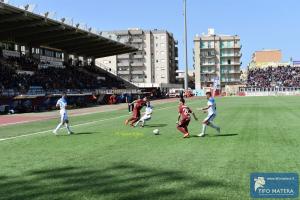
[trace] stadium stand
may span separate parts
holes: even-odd
[[[94,66],[95,58],[127,53],[136,51],[136,48],[103,37],[89,29],[81,29],[79,24],[66,24],[64,18],[60,21],[52,19],[48,17],[49,13],[42,15],[31,12],[25,6],[24,9],[18,8],[0,1],[0,101],[0,105],[7,105],[18,112],[22,112],[41,111],[53,108],[56,100],[63,91],[68,93],[69,98],[71,105],[78,106],[84,106],[107,103],[110,96],[114,94],[122,94],[124,100],[124,93],[137,93],[139,92],[134,85],[124,80],[105,70]]]
[[[285,67],[283,66],[275,67],[271,67],[266,68],[249,69],[248,74],[247,86],[250,87],[270,88],[271,87],[300,87],[300,68],[298,67],[293,67],[289,66]]]

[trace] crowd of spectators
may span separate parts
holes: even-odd
[[[272,67],[262,68],[251,69],[248,71],[247,86],[250,87],[270,88],[273,87],[300,87],[300,67],[284,66],[280,66],[276,67]]]
[[[5,62],[11,66],[11,67],[24,70],[36,70],[38,67],[39,62],[36,58],[32,57],[28,57],[28,56],[21,55],[20,57],[15,57],[9,56],[9,57],[5,59]]]
[[[118,88],[125,88],[121,81],[113,78],[109,76],[107,72],[97,70],[95,66],[76,66],[68,65],[63,68],[59,68],[51,67],[46,68],[38,69],[38,67],[32,67],[30,71],[25,71],[29,68],[17,68],[11,63],[21,62],[17,64],[19,65],[22,63],[33,64],[34,61],[30,59],[28,61],[24,61],[24,59],[16,58],[11,58],[4,60],[0,60],[0,90],[8,89],[12,89],[22,93],[24,93],[32,86],[41,86],[45,90],[54,90],[77,89],[99,89],[103,88],[107,89]]]

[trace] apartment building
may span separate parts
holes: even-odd
[[[156,30],[128,29],[129,30],[124,30],[104,32],[101,35],[132,46],[138,49],[136,52],[119,55],[96,59],[96,65],[106,69],[126,80],[131,82],[137,86],[142,88],[155,87],[173,87],[176,81],[176,71],[178,68],[178,53],[177,42],[174,38],[172,33],[164,30]]]
[[[236,35],[218,35],[214,33],[214,29],[209,29],[207,34],[200,35],[196,35],[194,39],[194,51],[193,49],[194,57],[195,79],[195,88],[200,89],[204,87],[208,87],[215,86],[220,88],[226,85],[238,84],[240,81],[241,54],[241,50],[240,37]]]

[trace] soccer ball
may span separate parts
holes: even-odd
[[[153,133],[156,135],[159,135],[159,131],[160,130],[156,129],[154,131],[153,129]]]

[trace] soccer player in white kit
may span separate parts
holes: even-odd
[[[150,106],[150,102],[147,102],[146,109],[145,107],[145,112],[144,114],[134,126],[136,127],[139,123],[143,123],[141,125],[141,127],[144,127],[145,123],[145,121],[147,121],[151,119],[152,114],[153,110],[151,104]]]
[[[205,136],[205,134],[207,126],[209,126],[215,129],[216,129],[217,132],[220,133],[220,127],[216,126],[213,122],[213,121],[215,118],[217,113],[216,112],[216,105],[215,100],[212,96],[212,93],[210,92],[206,92],[206,96],[208,100],[207,105],[206,107],[200,109],[206,113],[208,113],[208,116],[203,120],[202,125],[202,132],[197,136],[201,137]]]
[[[56,107],[60,108],[60,112],[61,120],[59,124],[58,125],[54,131],[53,129],[53,132],[56,136],[58,131],[61,127],[61,126],[65,124],[66,129],[67,127],[68,133],[69,135],[74,133],[70,130],[69,123],[67,111],[66,109],[67,105],[66,97],[66,93],[63,93],[61,98],[57,101],[56,106]]]

